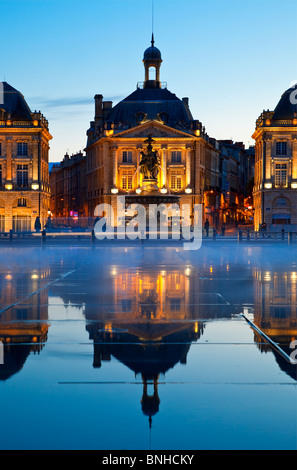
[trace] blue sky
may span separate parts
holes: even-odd
[[[4,80],[23,93],[32,111],[40,109],[49,121],[52,135],[50,161],[60,161],[67,150],[71,154],[83,149],[86,144],[86,131],[94,115],[94,95],[100,93],[115,104],[133,91],[138,81],[144,80],[143,52],[150,44],[152,28],[152,0],[0,0],[2,42],[1,47],[0,79]],[[263,109],[274,109],[281,95],[297,78],[297,2],[293,0],[154,0],[154,29],[156,45],[162,52],[161,80],[167,82],[169,90],[180,98],[188,96],[193,117],[201,121],[212,138],[242,141],[247,145],[253,144],[252,135],[256,120]]]

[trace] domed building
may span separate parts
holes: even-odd
[[[167,84],[159,79],[162,62],[162,55],[156,44],[152,35],[151,46],[144,51],[143,61],[145,72],[145,82],[138,82],[136,90],[113,107],[112,101],[103,101],[103,95],[95,95],[95,117],[87,132],[86,158],[88,214],[92,218],[97,204],[111,204],[116,211],[116,202],[119,195],[127,196],[130,202],[137,203],[137,196],[142,196],[145,192],[143,181],[143,175],[140,170],[142,156],[147,147],[148,138],[152,142],[153,152],[157,155],[159,167],[154,188],[157,194],[170,197],[176,196],[181,204],[188,204],[193,210],[194,204],[203,204],[207,167],[219,168],[219,151],[214,140],[210,139],[201,123],[193,118],[189,106],[189,98],[179,98],[167,88]],[[219,188],[219,176],[217,171],[212,180],[213,189]]]
[[[49,142],[52,138],[49,132],[48,123],[44,116],[39,112],[32,113],[22,94],[6,82],[0,82],[0,232],[7,232],[11,230],[21,232],[34,230],[37,217],[42,228],[48,216],[50,194],[49,189],[48,162]]]
[[[256,128],[252,137],[255,139],[255,178],[253,194],[255,211],[254,221],[256,230],[260,229],[262,224],[266,224],[268,230],[273,231],[297,231],[297,98],[297,84],[284,92],[274,111],[263,111],[256,122]]]

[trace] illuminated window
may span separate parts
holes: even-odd
[[[20,187],[28,187],[28,164],[18,164],[17,167],[17,186]]]
[[[181,163],[181,151],[172,151],[171,154],[171,162],[174,163]]]
[[[182,175],[180,172],[176,171],[172,171],[171,174],[171,189],[174,190],[181,190],[182,188]]]
[[[287,184],[287,164],[277,163],[275,166],[275,185],[278,186],[286,186]]]
[[[31,230],[31,218],[30,216],[26,216],[16,215],[18,216],[13,216],[13,231],[18,232],[26,232]]]
[[[288,143],[284,142],[281,141],[276,143],[276,154],[279,155],[286,155],[287,153],[287,144]]]
[[[125,190],[132,190],[133,186],[133,171],[131,171],[127,170],[122,172],[122,189]]]
[[[26,143],[18,143],[17,146],[17,155],[20,156],[27,156],[28,154],[28,144]]]
[[[123,163],[132,163],[132,151],[123,151],[122,156],[123,158],[122,159]]]

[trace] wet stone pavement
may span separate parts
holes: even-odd
[[[297,248],[274,246],[245,247],[235,243],[226,247],[208,245],[195,252],[175,248],[131,247],[8,247],[2,248],[0,267],[0,345],[1,449],[83,449],[126,450],[241,449],[297,449],[297,366],[289,360],[294,351],[290,346],[297,337]]]

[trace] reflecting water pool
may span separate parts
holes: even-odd
[[[131,247],[113,248],[87,247],[3,248],[0,264],[0,354],[1,449],[93,449],[116,450],[251,449],[297,449],[297,433],[296,366],[289,358],[295,352],[290,346],[297,337],[297,263],[296,248],[274,246],[250,247],[235,244],[227,247],[209,245],[194,253],[172,248]]]

